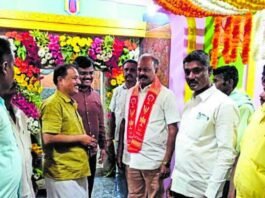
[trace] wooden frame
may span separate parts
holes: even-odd
[[[13,11],[5,10],[0,10],[0,27],[6,28],[23,29],[37,29],[47,31],[59,32],[74,33],[84,34],[103,35],[128,36],[126,37],[146,37],[146,23],[144,22],[125,21],[115,20],[99,19],[86,17],[72,16],[59,15],[51,14],[47,14],[32,12]]]

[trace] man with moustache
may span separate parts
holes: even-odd
[[[265,143],[265,81],[265,64],[263,68],[262,79],[263,91],[260,95],[261,107],[257,110],[254,113],[249,124],[246,129],[240,145],[240,155],[237,163],[236,168],[234,179],[235,186],[236,190],[236,197],[242,198],[249,197],[265,197]]]
[[[114,140],[115,153],[117,161],[116,180],[115,185],[117,185],[116,189],[121,195],[121,197],[127,197],[128,193],[128,189],[126,180],[125,175],[125,171],[124,167],[121,162],[121,155],[117,156],[117,152],[119,141],[123,143],[123,139],[124,133],[120,134],[120,127],[124,127],[124,120],[123,120],[125,112],[125,102],[128,90],[136,84],[137,72],[137,61],[131,59],[127,59],[123,64],[123,70],[125,79],[125,83],[124,83],[113,90],[113,95],[110,103],[111,117],[110,123],[111,125],[111,130],[110,141]],[[123,129],[121,132],[124,132]]]
[[[0,37],[0,177],[1,175],[0,184],[0,197],[3,198],[10,198],[8,197],[16,198],[20,197],[20,185],[22,173],[22,162],[18,147],[14,136],[11,123],[8,117],[8,111],[7,111],[3,97],[12,87],[14,83],[14,72],[13,70],[14,58],[10,43],[6,38]]]
[[[53,81],[57,88],[55,93],[43,102],[41,109],[41,116],[43,139],[45,156],[44,169],[45,181],[48,198],[71,198],[75,197],[84,198],[88,198],[88,191],[87,178],[90,174],[90,171],[88,161],[87,147],[95,147],[97,143],[95,139],[87,134],[83,126],[82,120],[77,110],[77,104],[71,97],[78,92],[80,82],[78,73],[74,65],[69,64],[57,66],[54,70]]]
[[[139,83],[129,90],[126,100],[125,113],[125,127],[124,142],[123,163],[126,164],[126,170],[128,186],[128,198],[157,197],[163,197],[163,180],[170,175],[170,161],[174,150],[175,138],[178,130],[177,123],[181,119],[177,111],[176,99],[172,91],[163,86],[156,75],[158,69],[159,61],[152,54],[144,54],[139,58],[138,65],[138,75]]]
[[[77,67],[80,78],[81,83],[79,87],[79,92],[72,97],[75,99],[78,105],[78,111],[82,118],[86,133],[90,136],[94,137],[97,141],[100,149],[100,155],[99,160],[100,164],[104,160],[106,155],[105,146],[105,136],[104,117],[103,108],[101,102],[99,93],[92,88],[91,85],[93,81],[94,73],[94,68],[92,60],[85,56],[80,56],[75,59],[74,63]],[[89,163],[91,174],[88,178],[89,192],[89,197],[91,197],[96,169],[97,159],[97,147],[91,147],[89,151]]]
[[[192,99],[185,105],[180,124],[179,131],[176,141],[175,150],[175,164],[172,175],[172,184],[171,186],[172,196],[176,198],[197,197],[217,198],[222,196],[222,193],[225,182],[229,175],[236,156],[235,145],[236,147],[236,130],[239,119],[239,115],[238,110],[233,101],[211,84],[210,79],[211,69],[209,63],[209,57],[203,50],[196,50],[188,54],[183,61],[183,67],[186,80],[189,86],[194,92]]]

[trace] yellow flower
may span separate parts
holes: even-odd
[[[36,92],[40,94],[42,92],[43,88],[41,85],[37,90]]]
[[[90,47],[93,41],[89,36],[86,41],[88,43],[86,43],[88,47]]]
[[[80,46],[79,48],[76,44],[74,47],[73,45],[73,51],[77,53],[80,52]]]
[[[28,90],[32,92],[34,88],[32,84],[29,84],[27,87]]]
[[[117,85],[117,81],[114,79],[113,78],[110,82],[110,83],[112,86],[116,86]]]
[[[60,36],[59,40],[60,38],[60,41],[65,41],[66,40],[66,36],[65,35],[61,35],[63,36]]]
[[[87,43],[86,39],[84,38],[78,40],[78,44],[80,47],[84,47]]]
[[[63,42],[60,42],[60,46],[63,47],[67,44],[65,41],[61,41]]]
[[[109,99],[110,98],[112,97],[112,92],[107,92],[106,95]]]
[[[17,83],[21,84],[24,80],[25,82],[25,76],[26,78],[25,74],[23,74],[15,76],[15,78],[17,82]]]
[[[40,86],[40,82],[39,81],[35,81],[34,86],[36,87]]]
[[[73,43],[77,44],[79,42],[80,38],[81,37],[74,36],[76,37],[73,37],[72,41],[73,39]]]
[[[27,81],[23,80],[25,81],[22,81],[19,85],[22,87],[26,87],[28,85]]]
[[[14,67],[14,75],[19,75],[21,73],[18,67]]]
[[[67,41],[66,40],[67,45],[71,45],[72,41],[72,38],[70,36]]]
[[[124,80],[125,80],[123,75],[119,75],[118,77],[117,75],[117,81],[121,81],[123,84]]]

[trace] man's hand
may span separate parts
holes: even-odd
[[[170,167],[163,164],[162,164],[160,168],[160,177],[164,179],[165,178],[169,177],[170,175]]]
[[[87,146],[97,147],[97,140],[93,137],[86,135],[88,134],[82,134],[84,135],[80,135],[80,142],[82,145]]]
[[[101,149],[100,151],[100,155],[98,159],[98,163],[101,164],[103,163],[106,158],[106,154],[107,156],[106,151],[105,149]]]

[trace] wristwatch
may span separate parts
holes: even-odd
[[[162,161],[162,164],[167,167],[170,167],[170,162],[168,161]]]

